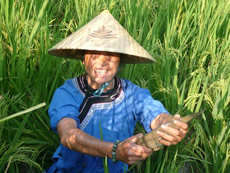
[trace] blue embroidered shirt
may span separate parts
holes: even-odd
[[[88,134],[97,138],[100,139],[102,134],[104,141],[113,142],[117,140],[123,141],[133,135],[136,124],[138,120],[147,132],[151,132],[150,124],[153,119],[158,115],[162,113],[168,113],[168,112],[159,101],[153,99],[150,93],[147,89],[143,89],[127,80],[117,78],[120,89],[117,93],[116,98],[114,95],[110,95],[111,99],[108,101],[100,102],[96,102],[90,105],[83,120],[80,121],[79,115],[81,112],[79,111],[82,104],[86,99],[84,100],[86,94],[84,91],[84,80],[79,79],[83,76],[67,80],[64,84],[55,91],[48,113],[49,113],[50,119],[51,129],[56,132],[56,128],[58,123],[62,118],[66,117],[74,119],[77,123],[77,127]],[[71,173],[90,173],[94,172],[103,173],[104,171],[102,158],[83,154],[69,149],[63,145],[60,144],[53,156],[54,163],[46,172],[51,173],[56,171],[62,173],[66,172]],[[112,173],[124,172],[124,168],[127,171],[128,165],[120,161],[113,163],[111,159],[108,159],[109,172]],[[101,96],[105,98],[105,95]]]

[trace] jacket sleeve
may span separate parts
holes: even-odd
[[[65,82],[65,84],[56,90],[53,96],[48,112],[50,119],[50,123],[51,129],[55,132],[57,132],[57,125],[60,120],[64,118],[70,118],[74,119],[77,123],[78,127],[80,123],[78,116],[79,116],[79,110],[78,112],[81,103],[80,99],[74,95],[76,93],[71,86],[68,85],[68,82]]]
[[[160,101],[153,99],[153,98],[150,93],[149,90],[141,88],[137,86],[136,87],[134,94],[134,98],[135,98],[133,102],[134,105],[133,105],[135,117],[142,125],[145,128],[146,132],[150,132],[152,130],[150,127],[151,123],[159,114],[164,113],[169,113],[164,107],[162,103]]]

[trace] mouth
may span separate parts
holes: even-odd
[[[96,69],[94,70],[97,75],[105,75],[107,72],[107,70],[103,69]]]

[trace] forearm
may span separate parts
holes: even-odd
[[[112,151],[113,143],[103,141],[87,134],[81,130],[77,128],[76,129],[76,124],[74,120],[66,119],[65,120],[61,120],[61,121],[58,125],[58,133],[60,137],[62,144],[72,150],[73,150],[86,154],[95,156],[104,157],[106,156],[110,158],[112,157]]]
[[[76,129],[71,129],[69,133],[66,137],[63,137],[61,142],[66,146],[71,149],[82,153],[91,155],[103,157],[107,156],[107,157],[111,158],[111,154],[113,145],[113,143],[106,142],[93,137],[85,133],[79,129],[75,128]]]

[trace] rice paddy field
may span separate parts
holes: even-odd
[[[51,56],[47,53],[48,49],[67,36],[71,34],[105,9],[108,9],[121,24],[156,60],[155,64],[132,65],[124,65],[119,74],[120,77],[128,79],[141,86],[150,90],[154,98],[160,100],[172,114],[179,113],[183,116],[190,113],[204,110],[201,116],[190,123],[189,133],[183,141],[177,145],[164,148],[156,152],[146,160],[130,166],[131,171],[143,173],[226,173],[230,173],[230,0],[67,0],[0,0],[0,173],[42,172],[52,164],[51,156],[59,144],[58,136],[50,130],[47,112],[54,90],[67,79],[85,73],[80,61],[64,59]],[[136,126],[136,132],[143,132],[142,127]],[[105,172],[108,171],[105,163]]]

